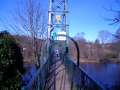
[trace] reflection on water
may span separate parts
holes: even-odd
[[[111,64],[113,63],[107,64],[95,64],[91,63],[93,64],[81,64],[81,66],[89,75],[91,77],[95,80],[102,85],[104,85],[104,87],[108,88],[119,87],[120,90],[120,64]]]

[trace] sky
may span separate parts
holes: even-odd
[[[105,20],[105,18],[111,18],[116,14],[108,10],[107,9],[111,7],[115,9],[119,9],[118,4],[114,1],[116,0],[68,0],[69,2],[69,32],[70,36],[74,37],[78,33],[84,32],[84,37],[89,41],[94,41],[98,36],[98,32],[101,30],[109,30],[109,32],[114,33],[119,27],[119,25],[108,25],[112,22]],[[13,16],[15,12],[14,12],[16,8],[18,5],[22,6],[21,0],[0,0],[0,32],[1,30],[5,30],[8,28],[5,26],[9,25],[9,23],[13,22],[13,19],[10,17]],[[48,8],[48,0],[40,0],[41,2],[41,4],[45,11],[47,12]]]

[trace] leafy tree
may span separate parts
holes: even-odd
[[[21,85],[21,74],[25,73],[24,72],[23,63],[22,59],[23,61],[23,59],[19,45],[16,42],[14,38],[13,40],[13,38],[9,33],[5,31],[6,32],[1,32],[0,35],[0,90],[19,90]]]

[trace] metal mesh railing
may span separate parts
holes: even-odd
[[[44,90],[45,86],[46,78],[47,78],[49,74],[48,70],[49,72],[49,62],[47,61],[43,66],[42,68],[38,69],[37,73],[35,75],[28,84],[27,86],[23,87],[23,90]]]
[[[74,62],[72,62],[71,58],[67,57],[66,58],[64,61],[64,65],[65,63],[66,70],[69,76],[69,79],[71,83],[71,90],[105,90],[105,88],[101,85],[99,84],[88,75],[82,68],[77,66]]]

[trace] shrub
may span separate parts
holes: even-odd
[[[19,90],[21,84],[21,80],[20,73],[24,74],[22,73],[24,73],[23,65],[23,61],[22,61],[23,59],[19,45],[17,44],[15,40],[9,33],[5,32],[1,32],[0,35],[0,90]]]
[[[114,53],[109,53],[105,55],[105,58],[118,58],[118,55]]]

